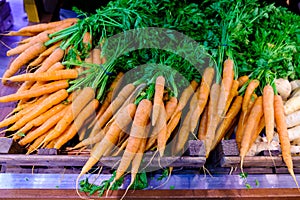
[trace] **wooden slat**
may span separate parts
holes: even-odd
[[[298,189],[283,188],[265,189],[256,189],[214,189],[210,190],[202,189],[197,190],[193,189],[183,190],[141,190],[129,191],[124,199],[133,199],[137,200],[142,199],[152,200],[156,199],[163,200],[186,199],[218,199],[222,198],[227,199],[242,199],[246,200],[247,199],[251,200],[255,199],[260,200],[288,199],[299,199],[300,194]],[[27,200],[40,199],[48,200],[57,199],[62,199],[60,200],[69,199],[78,200],[82,199],[77,194],[75,190],[67,189],[8,189],[0,190],[0,199],[29,199]],[[101,199],[120,199],[124,192],[124,190],[119,190],[117,191],[111,191],[110,195],[105,198],[105,194]],[[95,195],[90,196],[90,198],[99,199],[96,193]],[[81,195],[85,195],[84,193]]]
[[[0,155],[0,164],[12,165],[33,166],[83,166],[86,162],[90,156],[82,156],[78,155],[74,156],[70,155],[29,155],[15,154],[17,155],[9,154],[11,155],[4,154]],[[152,156],[145,156],[143,160],[143,164],[148,164],[149,161],[152,160],[149,167],[155,167],[160,165],[163,166],[167,166],[182,167],[186,166],[193,167],[202,167],[205,162],[205,157],[185,157],[187,156],[179,157],[165,157],[161,158],[155,157],[152,159]],[[97,165],[100,166],[104,165],[110,167],[114,166],[122,157],[104,157],[99,161]]]

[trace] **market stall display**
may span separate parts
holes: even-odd
[[[18,102],[13,111],[0,122],[0,126],[6,134],[26,150],[28,154],[33,154],[42,149],[57,149],[63,152],[71,152],[75,149],[86,148],[90,149],[89,157],[82,168],[77,181],[103,159],[108,159],[116,171],[100,186],[99,191],[117,189],[122,183],[124,174],[129,170],[132,176],[128,189],[144,176],[152,160],[157,160],[156,170],[165,167],[170,177],[173,168],[179,165],[188,166],[196,159],[200,159],[193,166],[202,167],[211,160],[224,162],[224,153],[216,155],[215,151],[226,144],[225,139],[233,139],[236,159],[242,172],[245,162],[262,151],[268,151],[270,156],[275,149],[280,152],[273,161],[282,156],[286,167],[298,186],[294,173],[293,158],[297,136],[291,141],[291,126],[287,120],[289,114],[299,111],[295,93],[297,86],[296,82],[300,77],[299,65],[300,61],[299,44],[300,30],[298,21],[300,17],[284,8],[257,1],[205,1],[198,4],[179,1],[112,1],[92,14],[84,13],[78,10],[79,18],[71,18],[60,21],[29,26],[6,35],[17,35],[26,37],[17,47],[8,51],[6,55],[15,57],[1,79],[3,84],[18,82],[22,83],[18,90],[13,94],[0,97],[0,102]],[[192,150],[193,141],[199,141],[197,148],[204,148],[199,154],[184,154],[187,149]],[[280,81],[285,82],[292,89],[285,94],[285,89]],[[183,158],[187,155],[187,159],[172,165],[173,161]],[[82,180],[80,185],[83,189],[88,183]],[[18,75],[25,65],[27,72]]]

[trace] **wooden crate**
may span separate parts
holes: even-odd
[[[210,168],[213,173],[239,174],[241,172],[240,167],[240,158],[238,148],[236,143],[234,139],[229,140],[222,140],[220,143],[212,153],[212,157],[209,162],[210,162]],[[273,174],[288,173],[286,166],[279,151],[271,151],[272,156],[270,156],[268,151],[262,151],[256,156],[246,156],[244,160],[243,167],[243,171],[248,173],[257,174]],[[295,173],[300,173],[300,156],[293,156],[294,169]]]
[[[12,145],[10,146],[6,145],[6,149],[1,151],[5,153],[0,154],[0,158],[1,172],[4,173],[73,173],[79,173],[83,165],[85,164],[89,157],[89,151],[82,152],[76,151],[58,151],[55,149],[40,149],[37,154],[29,155],[25,155],[20,147],[20,150],[15,143],[6,138],[1,138],[0,141],[5,139],[7,143]],[[159,155],[152,152],[147,152],[144,157],[141,167],[147,166],[147,168],[154,170],[169,166],[177,167],[200,168],[204,165],[206,160],[204,146],[202,141],[190,140],[192,141],[188,141],[188,147],[186,153],[181,156],[173,156],[175,157],[168,156],[160,158]],[[118,162],[121,158],[121,156],[114,157],[102,157],[93,170],[99,166],[104,166],[108,168],[117,167]],[[15,150],[17,149],[21,151],[11,151],[11,149]]]

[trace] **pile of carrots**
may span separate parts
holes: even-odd
[[[234,134],[240,152],[241,168],[245,157],[258,136],[265,130],[268,145],[273,140],[274,130],[278,132],[283,158],[290,173],[296,181],[293,169],[286,115],[289,109],[289,100],[284,104],[274,84],[261,84],[260,80],[247,75],[238,77],[235,73],[234,61],[229,57],[222,64],[221,75],[217,73],[215,67],[207,67],[204,71],[200,82],[193,81],[181,92],[180,96],[173,96],[168,93],[165,75],[156,74],[152,85],[148,84],[131,82],[120,88],[124,74],[120,71],[110,85],[103,101],[98,100],[96,87],[82,87],[75,90],[69,90],[70,81],[86,75],[84,68],[78,66],[68,67],[62,64],[66,53],[72,46],[62,44],[58,39],[56,43],[46,46],[50,34],[77,23],[77,19],[68,19],[63,21],[29,26],[10,35],[30,36],[20,42],[17,47],[8,51],[7,56],[17,56],[2,77],[2,83],[15,81],[23,83],[15,94],[0,97],[0,102],[18,101],[17,107],[0,124],[1,128],[6,127],[7,136],[11,136],[21,145],[26,147],[29,154],[40,148],[65,148],[67,143],[79,134],[79,143],[72,149],[92,147],[89,159],[82,169],[79,178],[90,170],[99,160],[103,156],[122,156],[113,182],[122,177],[131,165],[132,185],[138,171],[145,152],[154,149],[162,157],[167,154],[172,156],[183,155],[188,139],[204,140],[207,158],[222,139],[229,138]],[[90,48],[90,56],[86,59],[87,63],[101,64],[106,62],[105,58],[101,56],[101,48]],[[28,68],[27,73],[19,75],[15,75],[26,64]],[[154,91],[151,95],[140,95],[152,86]],[[89,44],[91,39],[87,33],[82,43]],[[263,88],[260,93],[259,87]]]

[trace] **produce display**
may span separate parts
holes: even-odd
[[[25,37],[16,47],[7,51],[7,56],[14,57],[1,79],[3,84],[7,85],[11,82],[18,82],[22,83],[16,93],[0,97],[0,103],[18,101],[17,106],[0,124],[0,128],[5,128],[6,137],[11,137],[27,150],[27,154],[35,153],[38,148],[73,149],[91,149],[89,158],[78,177],[81,191],[91,192],[91,186],[87,180],[80,180],[103,156],[122,156],[111,178],[92,190],[103,194],[104,190],[118,189],[126,172],[131,173],[131,181],[127,189],[134,188],[144,175],[145,169],[140,169],[144,154],[150,150],[161,157],[183,155],[189,140],[203,140],[205,147],[205,157],[209,158],[212,152],[223,139],[235,138],[240,154],[240,167],[243,172],[243,163],[246,156],[254,156],[262,150],[279,149],[289,172],[299,187],[293,171],[292,153],[299,153],[300,107],[300,16],[283,7],[257,0],[235,1],[206,1],[195,3],[173,0],[135,0],[129,1],[115,0],[93,13],[84,13],[75,8],[79,18],[70,18],[55,22],[28,26],[6,35]],[[173,167],[169,166],[167,174],[171,175]]]

